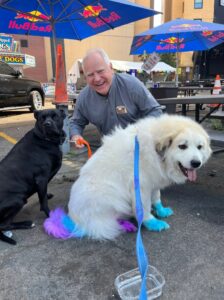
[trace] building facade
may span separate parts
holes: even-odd
[[[187,19],[200,20],[206,22],[214,22],[224,24],[224,1],[222,0],[163,0],[164,6],[164,22],[170,21],[176,18],[183,18]],[[194,77],[201,78],[214,78],[217,72],[224,76],[224,43],[208,51],[192,52],[188,52],[179,54],[179,58],[181,70],[182,78],[185,79],[190,75],[185,72],[190,70],[191,74],[190,78],[194,80]]]

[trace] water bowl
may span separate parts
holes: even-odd
[[[140,290],[141,286],[141,276],[138,268],[136,268],[120,275],[115,279],[115,286],[118,293],[118,294],[122,300],[135,300],[139,299]],[[162,289],[165,283],[165,280],[162,274],[154,267],[150,265],[148,267],[146,280],[147,292],[147,300],[150,300],[158,298],[162,293]]]

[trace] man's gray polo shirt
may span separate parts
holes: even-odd
[[[135,122],[139,119],[148,116],[159,116],[162,112],[159,104],[141,82],[136,78],[127,74],[114,74],[111,87],[108,95],[106,96],[99,95],[96,91],[87,86],[80,92],[73,115],[70,121],[70,133],[72,137],[74,134],[82,135],[84,127],[90,123],[94,124],[101,134],[105,135],[111,132],[111,131],[115,126],[119,125],[124,128],[129,124]]]

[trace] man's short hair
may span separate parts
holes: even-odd
[[[110,65],[110,60],[108,54],[103,50],[105,49],[99,48],[95,48],[88,50],[85,56],[83,57],[82,64],[83,72],[84,70],[84,65],[85,61],[90,55],[94,53],[98,53],[103,59],[107,65]]]

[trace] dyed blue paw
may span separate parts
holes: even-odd
[[[160,231],[169,229],[169,224],[162,220],[159,220],[155,218],[153,218],[143,222],[144,226],[149,230],[153,231],[157,231],[161,232]]]
[[[154,207],[156,215],[161,218],[165,218],[170,216],[174,213],[172,209],[168,207],[163,207],[162,203],[160,202],[159,202],[155,204]]]

